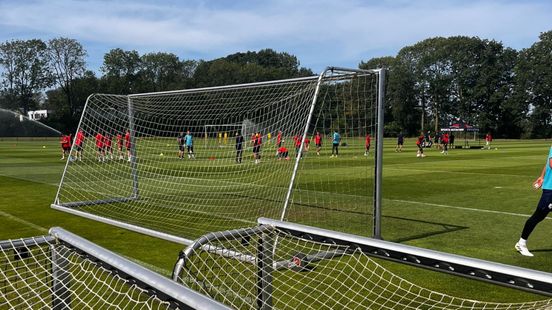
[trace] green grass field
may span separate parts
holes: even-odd
[[[414,140],[407,140],[403,153],[394,153],[394,140],[385,140],[384,159],[383,236],[386,240],[534,269],[551,272],[552,245],[547,237],[552,227],[552,221],[547,219],[540,224],[531,237],[529,247],[536,256],[532,258],[521,257],[513,248],[526,219],[533,211],[541,193],[532,189],[531,183],[540,172],[551,141],[495,141],[493,150],[451,150],[447,157],[434,150],[426,150],[427,158],[416,158]],[[163,274],[168,275],[182,246],[113,227],[50,209],[49,205],[53,202],[65,163],[61,159],[58,140],[6,140],[0,141],[0,240],[46,234],[49,227],[60,226],[111,250],[137,261]],[[394,272],[421,286],[455,296],[497,302],[513,302],[543,299],[544,297],[384,261],[378,261]],[[345,156],[334,161],[332,169],[338,171],[354,165],[354,160]],[[333,225],[342,226],[366,218],[344,212],[342,223],[332,218]],[[309,187],[309,179],[327,178],[309,168],[301,186]],[[355,188],[347,188],[353,192]]]

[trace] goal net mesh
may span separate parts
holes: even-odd
[[[53,238],[43,237],[38,237],[30,239],[19,239],[0,241],[0,309],[155,309],[172,309],[172,305],[156,294],[154,289],[140,287],[130,278],[116,272],[111,268],[103,265],[92,257],[81,253],[74,248],[57,242]]]
[[[327,71],[320,80],[316,77],[231,86],[126,96],[98,94],[89,98],[78,129],[84,137],[81,154],[69,159],[54,204],[125,223],[192,239],[211,231],[225,230],[252,224],[260,217],[281,219],[353,233],[367,235],[371,232],[374,160],[372,153],[365,156],[366,135],[374,135],[378,74],[335,71]],[[295,181],[290,187],[296,159],[306,130],[306,135]],[[321,146],[317,153],[317,131]],[[241,135],[242,143],[236,143],[237,134]],[[332,157],[332,150],[340,155]],[[129,139],[124,138],[128,129]],[[98,141],[98,133],[104,137]],[[73,155],[77,147],[74,143]]]
[[[207,295],[235,309],[308,309],[551,309],[552,299],[523,303],[505,303],[487,302],[457,297],[424,288],[409,281],[389,271],[358,248],[314,241],[275,228],[262,231],[254,228],[245,229],[231,236],[211,234],[209,242],[203,242],[200,247],[188,252],[182,268],[175,271],[175,279],[179,282]],[[268,248],[263,257],[259,255],[263,246]],[[268,266],[267,272],[264,276],[265,282],[260,272]]]

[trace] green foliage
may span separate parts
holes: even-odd
[[[407,135],[415,135],[422,129],[436,130],[458,120],[480,127],[482,132],[493,131],[496,137],[550,137],[552,133],[552,31],[541,33],[539,42],[518,53],[497,41],[463,36],[430,38],[402,48],[396,56],[379,57],[360,62],[359,68],[388,68],[386,88],[386,122],[391,122]],[[74,130],[86,98],[93,92],[123,94],[215,86],[310,76],[314,74],[310,69],[301,67],[297,57],[289,53],[266,49],[236,53],[213,60],[184,60],[172,53],[154,52],[141,55],[135,50],[112,49],[105,54],[100,78],[86,72],[85,60],[86,51],[77,40],[61,37],[45,42],[38,40],[12,40],[0,44],[0,63],[1,69],[0,107],[24,112],[40,107],[44,90],[54,85],[58,87],[47,91],[46,106],[53,116],[49,123]]]
[[[216,59],[212,61],[201,61],[195,71],[194,78],[196,87],[216,86],[243,83],[283,79],[297,77],[310,76],[314,75],[311,70],[304,68],[300,68],[300,64],[296,57],[286,53],[278,53],[270,49],[265,49],[258,52],[235,53],[224,58]]]
[[[540,35],[540,41],[535,43],[529,48],[521,51],[518,63],[514,70],[516,83],[516,99],[524,104],[528,107],[525,111],[527,116],[525,125],[525,136],[532,137],[550,137],[552,133],[552,31],[548,31]]]
[[[2,87],[0,94],[2,98],[0,101],[1,106],[7,108],[20,110],[24,115],[28,111],[38,106],[38,100],[40,91],[51,85],[52,78],[48,69],[47,46],[43,41],[36,39],[30,40],[14,40],[5,42],[0,45],[0,65],[3,67],[2,74],[3,79],[1,83]]]

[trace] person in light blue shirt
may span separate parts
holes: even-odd
[[[533,183],[534,189],[542,188],[542,194],[536,209],[533,214],[526,222],[522,232],[521,237],[514,247],[520,254],[531,257],[534,256],[527,248],[526,242],[532,232],[538,223],[545,219],[552,210],[552,147],[551,147],[544,167],[539,178]]]
[[[196,159],[195,158],[195,157],[193,149],[193,137],[189,130],[188,130],[186,135],[184,138],[187,149],[188,154],[188,158]]]
[[[341,138],[341,137],[337,131],[338,130],[334,131],[332,138],[332,153],[331,157],[337,157],[338,155],[339,150],[338,149],[340,144]]]

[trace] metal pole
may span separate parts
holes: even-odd
[[[83,121],[84,116],[86,112],[91,98],[97,94],[92,94],[88,96],[83,109],[75,135],[74,135],[69,156],[72,156],[75,146],[76,136],[79,131],[81,128]],[[58,188],[54,202],[54,204],[60,204],[59,197],[60,192],[67,170],[69,163],[69,157],[64,166],[64,168],[60,182]]]
[[[55,244],[50,246],[52,262],[52,309],[56,310],[71,309],[70,275],[68,271],[68,262],[59,249],[63,247]]]
[[[54,236],[61,242],[77,249],[92,257],[99,262],[109,270],[120,275],[128,276],[128,279],[132,279],[138,283],[140,288],[147,288],[159,296],[163,296],[164,300],[177,303],[176,306],[180,309],[207,309],[211,310],[220,309],[228,309],[230,308],[206,296],[194,291],[171,280],[101,247],[85,239],[63,229],[58,227],[50,228],[50,235]]]
[[[381,232],[382,185],[382,172],[383,150],[384,124],[385,91],[385,73],[386,69],[379,69],[378,83],[377,118],[376,157],[375,155],[375,184],[374,190],[375,192],[374,199],[373,238],[382,239]]]
[[[350,234],[288,222],[265,218],[259,218],[257,222],[261,225],[267,225],[278,231],[282,231],[302,238],[308,242],[326,243],[330,245],[344,246],[340,249],[360,250],[366,255],[429,269],[435,271],[443,272],[455,275],[488,282],[495,284],[545,295],[552,296],[552,273],[528,269],[442,252],[415,247],[407,245]]]
[[[128,109],[129,121],[130,143],[130,153],[131,173],[133,181],[132,189],[132,193],[131,198],[138,198],[139,196],[138,179],[136,157],[136,140],[134,118],[134,112],[132,103],[130,95],[128,98]]]
[[[272,293],[273,289],[272,284],[272,274],[274,262],[273,250],[274,244],[274,239],[271,231],[267,231],[262,233],[261,237],[259,241],[257,258],[258,274],[258,296],[257,301],[258,309],[263,310],[269,310],[273,308],[272,301]]]
[[[301,160],[305,140],[312,117],[316,103],[320,88],[322,80],[329,68],[327,68],[319,75],[318,79],[308,116],[303,134],[300,147],[295,162],[293,170],[288,189],[285,200],[284,205],[280,219],[284,220],[291,196],[299,164],[300,158]]]

